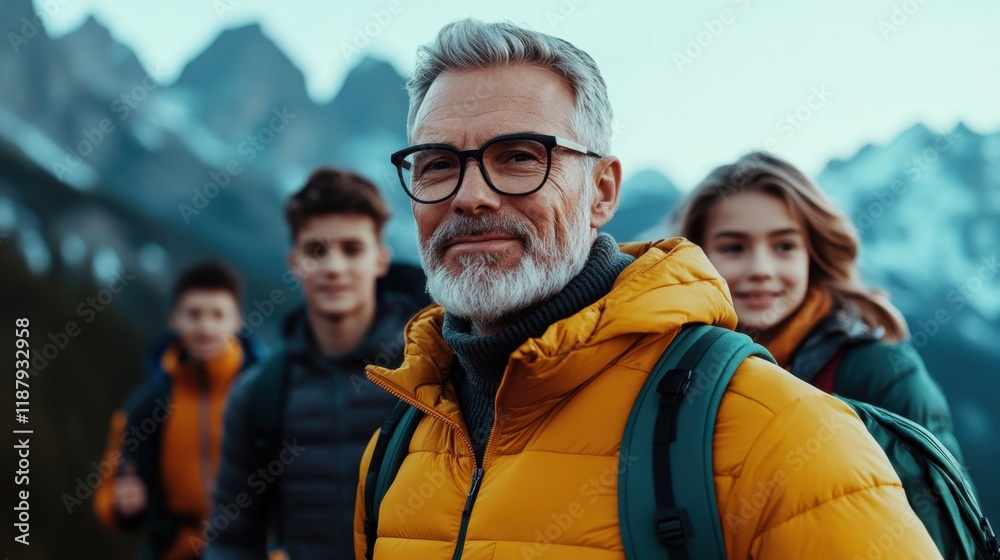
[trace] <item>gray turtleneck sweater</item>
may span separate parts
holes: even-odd
[[[519,315],[499,331],[489,335],[479,336],[472,334],[472,323],[466,319],[446,312],[442,332],[445,340],[455,354],[452,369],[452,380],[455,386],[461,410],[469,431],[477,461],[481,465],[486,446],[495,418],[495,400],[510,354],[528,339],[541,336],[551,324],[571,316],[606,295],[620,273],[635,259],[621,252],[613,239],[608,234],[600,234],[596,239],[584,268],[556,295]]]

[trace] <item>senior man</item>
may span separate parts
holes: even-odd
[[[394,480],[381,502],[373,551],[365,536],[364,485],[376,438],[363,458],[355,527],[356,557],[441,559],[624,558],[614,475],[626,421],[641,386],[663,352],[686,323],[704,323],[733,329],[737,321],[726,286],[699,248],[682,239],[619,246],[597,230],[611,219],[619,201],[621,162],[610,154],[612,112],[602,77],[592,58],[566,41],[510,24],[463,20],[444,27],[433,42],[422,47],[407,85],[410,97],[408,135],[412,146],[393,155],[402,186],[411,198],[429,293],[437,304],[418,314],[407,327],[404,364],[395,371],[369,365],[368,378],[423,414]],[[719,517],[724,523],[725,551],[729,558],[867,558],[871,544],[898,525],[891,548],[878,550],[882,558],[939,558],[936,548],[920,522],[902,527],[900,519],[914,519],[897,476],[863,425],[846,407],[762,359],[749,358],[738,367],[718,409],[712,459]],[[811,436],[826,433],[822,447],[793,474],[786,459]]]

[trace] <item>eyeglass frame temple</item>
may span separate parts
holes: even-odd
[[[555,140],[556,145],[590,156],[599,158],[603,158],[604,156],[590,150],[585,146],[574,141],[557,136],[552,136]]]

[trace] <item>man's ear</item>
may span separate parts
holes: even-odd
[[[391,248],[383,242],[379,244],[378,265],[378,278],[385,277],[389,270],[391,264],[392,252]]]
[[[616,156],[607,156],[596,163],[593,170],[594,190],[591,206],[591,217],[590,226],[595,229],[599,228],[607,224],[614,215],[618,207],[621,183],[621,162]]]

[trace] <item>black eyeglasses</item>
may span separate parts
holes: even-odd
[[[552,150],[558,146],[591,157],[603,157],[580,144],[557,136],[536,134],[511,134],[496,137],[483,144],[479,149],[461,151],[449,144],[433,143],[415,145],[392,154],[391,161],[397,168],[400,181],[406,193],[416,202],[430,204],[441,202],[453,196],[460,189],[468,158],[476,160],[487,183],[495,192],[509,196],[525,196],[538,191],[546,182],[551,168]]]

